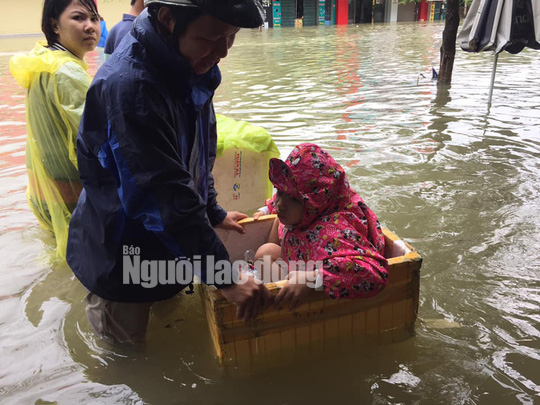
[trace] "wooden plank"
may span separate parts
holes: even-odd
[[[302,346],[309,345],[309,344],[311,337],[310,331],[310,327],[310,325],[303,326],[296,328],[296,346]]]
[[[221,363],[224,365],[235,365],[236,363],[236,357],[235,344],[233,343],[230,343],[226,344],[222,344],[221,347],[222,356],[221,359]]]
[[[393,314],[392,319],[392,328],[396,328],[407,324],[407,308],[408,310],[407,304],[407,300],[400,300],[392,304],[392,310]]]
[[[352,315],[352,333],[355,338],[361,337],[365,336],[367,328],[366,321],[366,311],[362,311],[356,313]]]
[[[349,337],[362,338],[379,336],[381,330],[390,329],[392,340],[400,339],[413,331],[413,326],[417,316],[419,301],[419,281],[422,259],[410,245],[401,243],[394,246],[400,237],[384,229],[388,250],[396,253],[405,246],[411,250],[407,254],[389,259],[390,275],[387,288],[376,297],[368,299],[344,300],[330,300],[321,293],[312,292],[308,301],[293,312],[269,310],[264,313],[254,322],[247,324],[236,318],[236,307],[226,301],[218,290],[202,285],[199,289],[214,347],[223,364],[233,361],[244,364],[253,364],[253,358],[271,357],[291,350],[295,353],[304,355],[306,346],[311,355],[320,354],[323,350],[325,340],[347,341]],[[278,294],[280,282],[268,284],[272,295]],[[380,339],[385,340],[386,335],[380,335]]]
[[[220,338],[220,331],[219,331],[214,322],[213,327],[209,326],[211,337],[217,357],[221,360],[223,356],[222,349],[222,342]],[[211,325],[210,321],[208,325]]]
[[[265,365],[268,361],[270,359],[266,350],[266,345],[265,338],[261,336],[252,339],[252,346],[251,344],[252,352],[251,358],[252,366],[256,366]]]
[[[234,342],[235,352],[235,362],[237,367],[244,368],[252,366],[252,361],[253,351],[252,347],[253,341],[251,340],[243,340]]]
[[[286,329],[281,331],[281,347],[282,351],[289,350],[294,350],[296,347],[296,333],[295,328],[290,328],[292,329]]]
[[[411,281],[413,293],[411,313],[412,317],[412,324],[414,324],[417,318],[418,314],[419,304],[420,282],[420,267],[414,269],[413,274],[412,283]]]
[[[372,308],[367,311],[366,314],[366,333],[369,334],[378,333],[379,331],[379,309],[377,306],[376,308]]]
[[[415,322],[416,318],[416,316],[414,306],[414,300],[413,298],[409,298],[404,301],[404,305],[406,309],[406,314],[405,321],[407,325],[411,325]]]
[[[281,330],[276,330],[271,333],[261,337],[264,341],[265,348],[267,355],[273,357],[281,355]]]
[[[410,281],[412,272],[407,264],[403,263],[400,263],[393,266],[389,274],[388,286],[396,285],[409,282]]]
[[[259,336],[253,339],[253,356],[256,357],[264,357],[266,356],[265,343],[264,338]]]
[[[223,364],[223,351],[221,339],[221,331],[218,327],[215,317],[215,313],[212,307],[207,293],[207,289],[202,286],[198,286],[198,291],[204,308],[208,326],[213,344],[216,356],[217,356],[221,364]]]
[[[324,339],[326,340],[335,338],[339,336],[339,325],[338,320],[337,318],[333,318],[325,321],[324,322]]]
[[[258,324],[264,328],[281,327],[285,327],[290,324],[302,324],[318,318],[323,319],[327,319],[326,313],[332,312],[331,316],[340,316],[344,314],[357,312],[363,308],[375,307],[384,302],[398,299],[405,295],[410,295],[414,290],[415,286],[410,283],[397,287],[391,284],[382,292],[378,296],[368,299],[344,300],[331,300],[327,299],[315,301],[303,306],[292,314],[287,311],[266,311],[258,320],[259,322],[251,325],[254,331],[262,332],[256,330]],[[240,328],[245,326],[241,320],[237,320],[235,316],[236,309],[231,304],[229,317],[234,319],[229,322],[223,322],[229,329]]]
[[[268,317],[265,319],[257,320],[249,324],[242,322],[222,326],[223,341],[243,340],[270,333],[275,329],[285,330],[317,322],[324,322],[357,312],[362,310],[379,309],[382,303],[391,303],[411,297],[413,293],[412,289],[410,285],[406,285],[387,291],[386,298],[383,292],[372,299],[340,300],[326,300],[323,310],[315,316],[300,316],[296,313],[291,313],[286,310],[277,312],[275,317]]]
[[[341,346],[349,345],[352,341],[353,334],[352,333],[353,315],[346,315],[338,318],[338,331],[339,341]]]
[[[379,312],[379,324],[378,328],[380,332],[386,331],[392,328],[392,321],[393,311],[392,313],[393,304],[391,303],[381,306]]]
[[[217,307],[221,317],[221,321],[223,325],[227,325],[232,324],[243,322],[242,320],[237,319],[236,312],[237,314],[237,307],[233,304],[223,300],[221,300],[216,303]]]
[[[297,362],[306,361],[310,356],[310,338],[311,340],[310,326],[307,325],[296,328],[295,333],[296,340],[295,347],[296,358]]]
[[[310,335],[310,352],[311,356],[315,358],[319,358],[323,356],[324,352],[324,340],[325,336],[323,323],[314,323],[309,325]]]

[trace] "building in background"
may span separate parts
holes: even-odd
[[[263,0],[264,5],[267,12],[266,27],[281,26],[285,27],[323,25],[343,25],[369,23],[415,21],[436,21],[445,19],[445,0],[430,1],[426,0],[413,1],[393,0]]]
[[[441,0],[428,1],[426,0],[421,0],[418,5],[417,21],[427,21],[431,22],[435,21],[444,20],[446,16],[446,2]]]

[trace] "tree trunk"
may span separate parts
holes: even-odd
[[[445,26],[442,39],[442,45],[440,49],[440,62],[439,75],[437,85],[442,86],[450,85],[451,83],[456,47],[456,41],[458,28],[460,19],[459,14],[459,0],[447,0],[447,10]]]

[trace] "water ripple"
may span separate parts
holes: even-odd
[[[487,102],[493,55],[457,52],[451,89],[439,89],[431,79],[431,66],[438,68],[442,24],[399,24],[241,31],[229,57],[221,62],[223,81],[214,99],[217,112],[267,128],[285,157],[298,142],[315,142],[327,149],[344,166],[352,183],[385,224],[411,243],[424,255],[421,287],[420,318],[452,321],[452,327],[438,329],[428,322],[418,324],[416,338],[397,344],[329,355],[324,360],[334,365],[310,365],[274,371],[255,370],[243,379],[223,378],[213,358],[211,344],[198,301],[182,298],[171,311],[155,307],[148,347],[132,352],[102,346],[92,335],[84,316],[84,291],[65,267],[42,259],[52,247],[51,238],[41,233],[25,202],[24,127],[24,91],[18,88],[7,71],[8,56],[0,53],[0,256],[4,271],[0,272],[0,338],[2,342],[2,391],[13,403],[63,400],[68,403],[89,401],[172,403],[213,403],[238,401],[238,394],[259,399],[261,391],[274,403],[303,403],[335,399],[337,394],[367,403],[500,403],[501,398],[518,403],[533,403],[539,394],[540,324],[540,205],[539,201],[540,115],[540,52],[527,50],[518,55],[500,54],[491,108]],[[90,54],[91,72],[95,72],[103,57],[97,52]]]

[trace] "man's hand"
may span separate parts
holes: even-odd
[[[246,232],[243,226],[239,225],[237,221],[248,217],[246,214],[235,211],[227,212],[227,215],[221,224],[216,225],[216,228],[219,228],[229,230],[235,230],[239,233],[243,234]]]
[[[247,281],[243,284],[234,284],[231,286],[221,290],[223,296],[230,302],[231,302],[237,306],[237,318],[242,319],[246,322],[257,317],[258,314],[268,308],[272,302],[272,298],[270,293],[263,283],[255,280],[252,276],[243,275],[243,277],[248,277]]]
[[[314,282],[316,278],[316,272],[294,271],[289,273],[287,277],[288,281],[275,298],[274,303],[275,307],[280,310],[284,307],[288,307],[289,310],[293,310],[297,307],[304,301],[311,289],[307,283],[310,282]]]

